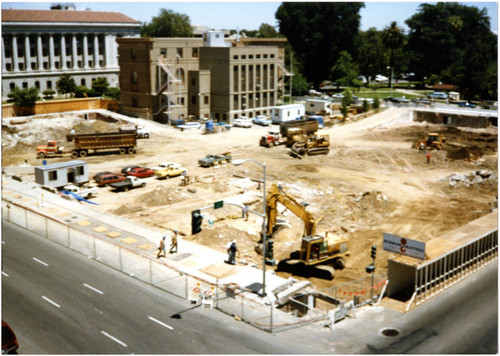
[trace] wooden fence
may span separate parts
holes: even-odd
[[[23,108],[14,106],[14,104],[10,104],[2,105],[2,118],[11,117],[36,115],[56,113],[72,111],[89,110],[104,109],[117,112],[119,109],[119,100],[113,100],[93,98],[83,98],[79,99],[57,100],[41,102],[37,102],[33,108]]]

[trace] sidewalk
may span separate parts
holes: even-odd
[[[224,263],[228,255],[212,249],[178,237],[178,247],[179,253],[168,254],[168,246],[171,238],[167,235],[167,254],[165,258],[157,259],[158,246],[164,231],[157,229],[117,216],[92,209],[92,205],[82,202],[70,201],[40,188],[36,183],[22,182],[3,176],[2,187],[2,199],[8,202],[21,205],[37,213],[58,221],[87,236],[94,236],[112,245],[117,245],[136,254],[138,263],[140,258],[158,261],[173,271],[185,274],[207,284],[214,285],[236,285],[243,289],[250,289],[256,292],[262,287],[263,272],[259,268],[241,264],[231,265]],[[267,297],[261,297],[256,293],[245,293],[245,298],[250,299],[265,308],[266,313],[269,309],[269,303],[276,299],[272,291],[278,287],[286,284],[287,280],[275,275],[273,271],[267,271],[266,276],[266,287]],[[289,314],[282,313],[284,318],[291,322]]]

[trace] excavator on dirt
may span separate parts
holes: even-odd
[[[291,252],[290,259],[281,261],[278,267],[292,266],[295,271],[317,267],[327,271],[330,275],[329,279],[332,279],[336,269],[343,269],[345,266],[345,258],[349,256],[348,243],[348,239],[327,232],[323,234],[316,233],[316,227],[318,220],[315,220],[311,213],[307,210],[305,205],[300,203],[295,199],[284,191],[280,185],[273,184],[268,193],[266,201],[266,217],[267,221],[266,234],[267,241],[266,252],[266,258],[271,264],[275,264],[273,253],[273,242],[274,237],[282,228],[288,226],[278,222],[278,214],[277,203],[281,204],[292,212],[304,222],[304,230],[300,250]],[[257,252],[262,253],[263,245],[262,239],[256,247]]]
[[[415,142],[414,145],[415,148],[419,149],[419,151],[436,149],[437,150],[441,150],[442,146],[446,141],[446,139],[443,134],[439,135],[438,133],[428,133],[428,135],[427,139],[422,139]]]

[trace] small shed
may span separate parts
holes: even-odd
[[[271,117],[272,115],[272,121],[274,124],[278,124],[281,122],[293,120],[297,120],[301,118],[301,116],[305,115],[305,106],[302,104],[288,104],[290,105],[285,105],[273,107]]]
[[[64,187],[65,185],[72,184],[78,185],[83,184],[89,181],[89,176],[87,162],[78,160],[71,161],[39,166],[35,167],[35,182],[39,184],[56,188]]]

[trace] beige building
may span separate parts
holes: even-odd
[[[121,103],[122,113],[160,121],[193,117],[214,119],[218,121],[230,122],[240,116],[270,115],[271,107],[281,103],[283,94],[284,76],[288,74],[284,69],[284,51],[285,39],[268,39],[259,42],[259,39],[235,41],[227,41],[221,31],[209,31],[201,38],[118,38],[119,52]]]

